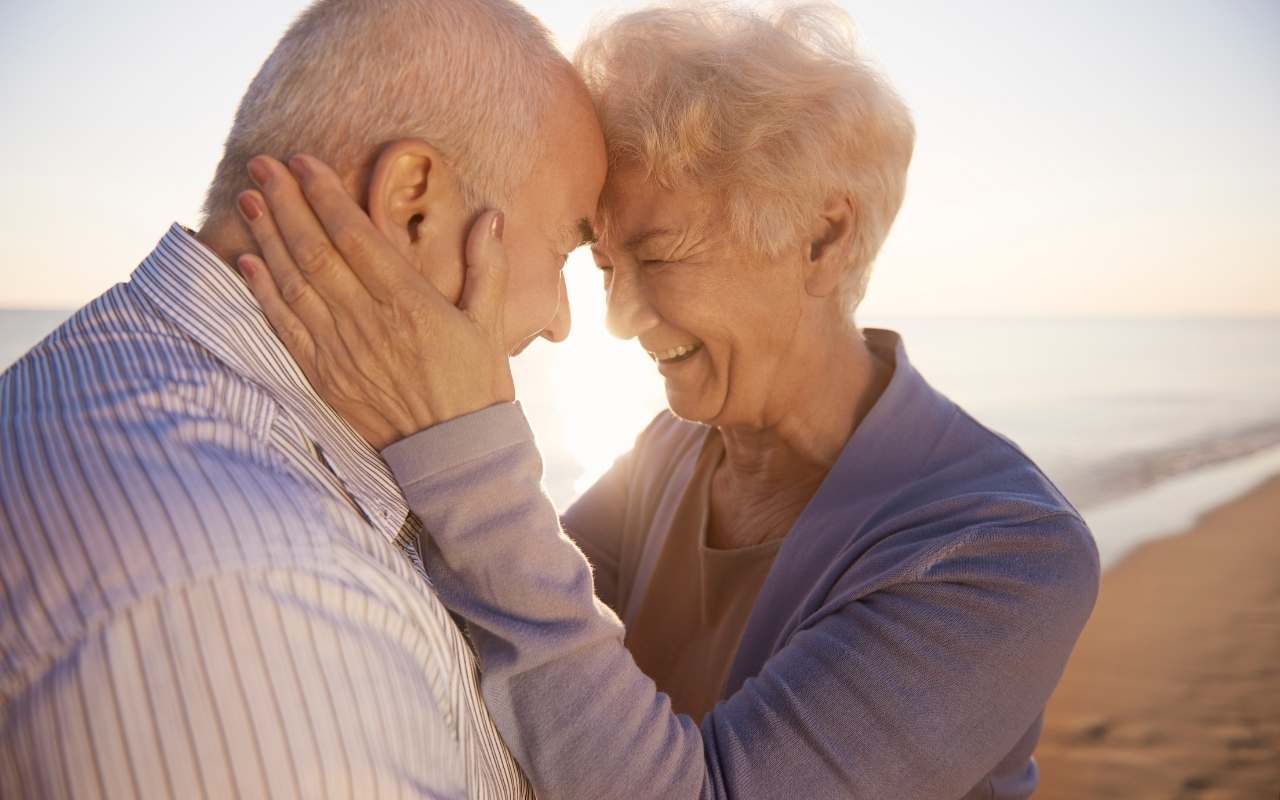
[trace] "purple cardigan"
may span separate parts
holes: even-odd
[[[467,620],[482,663],[482,690],[494,720],[539,794],[548,798],[693,797],[1023,798],[1037,786],[1034,752],[1044,708],[1097,596],[1099,564],[1092,536],[1076,511],[1025,455],[930,387],[911,365],[896,333],[872,331],[870,341],[895,359],[894,377],[786,538],[753,609],[720,703],[699,725],[671,712],[669,701],[637,667],[623,644],[622,612],[644,587],[619,585],[619,564],[661,548],[663,509],[677,501],[705,428],[663,414],[642,434],[633,450],[564,517],[597,569],[598,598],[588,560],[566,535],[541,485],[541,460],[519,405],[498,405],[421,432],[383,452],[430,537],[423,548],[428,572],[444,604]],[[653,528],[637,547],[622,531],[638,523]]]

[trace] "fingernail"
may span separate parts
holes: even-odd
[[[247,280],[252,279],[254,271],[256,267],[251,257],[247,255],[242,255],[237,260],[237,266],[240,272]]]
[[[310,176],[310,168],[305,157],[301,155],[296,155],[289,159],[288,163],[291,170],[298,178],[306,178]]]
[[[498,212],[495,216],[491,223],[491,234],[494,239],[501,242],[503,238],[505,222],[505,216],[503,212]]]
[[[243,193],[237,199],[237,203],[242,214],[250,222],[257,220],[262,215],[262,209],[251,194]]]
[[[251,177],[258,186],[263,186],[270,180],[270,171],[262,160],[256,157],[248,162],[248,170]]]

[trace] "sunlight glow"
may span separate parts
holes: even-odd
[[[511,362],[517,395],[524,407],[547,463],[547,491],[562,509],[612,466],[616,459],[631,449],[637,435],[668,404],[662,376],[635,340],[619,340],[605,332],[602,278],[585,247],[572,254],[564,271],[574,323],[570,337],[561,343],[537,342]]]
[[[566,429],[567,446],[579,457],[585,472],[574,486],[580,492],[589,486],[623,453],[630,449],[636,436],[665,405],[665,392],[661,375],[638,343],[600,335],[605,326],[605,306],[600,274],[587,256],[566,276],[579,333],[563,343],[561,356],[556,363],[557,402],[574,424]]]
[[[566,341],[555,346],[541,341],[512,363],[521,401],[527,404],[537,396],[547,398],[538,406],[525,408],[547,459],[576,476],[568,486],[549,485],[548,490],[558,503],[565,503],[595,482],[619,456],[630,450],[637,435],[666,404],[662,377],[636,341],[620,341],[605,332],[605,305],[600,273],[584,248],[571,256],[565,272],[573,318],[573,331]]]

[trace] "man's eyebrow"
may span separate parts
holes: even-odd
[[[567,251],[571,252],[584,245],[593,245],[598,241],[591,222],[586,216],[571,224],[567,225],[562,229],[560,243],[567,247]]]

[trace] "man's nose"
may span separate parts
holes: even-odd
[[[623,339],[634,338],[656,326],[659,321],[659,317],[647,300],[636,276],[632,272],[615,268],[607,293],[607,313],[606,322],[609,332],[616,337]]]
[[[562,271],[559,282],[559,296],[555,314],[547,328],[542,331],[542,337],[554,343],[563,342],[569,334],[571,327],[571,313],[566,284],[564,276]]]

